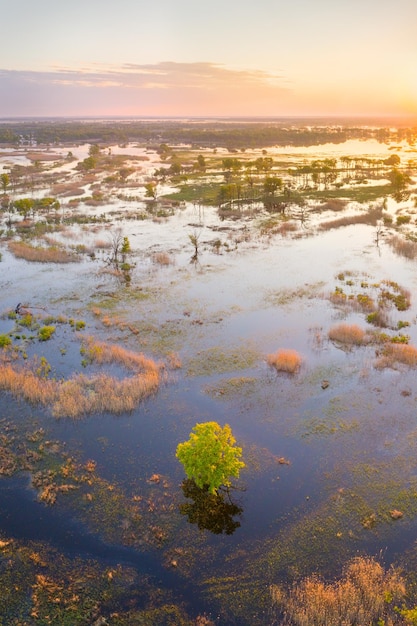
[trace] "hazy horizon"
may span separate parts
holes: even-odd
[[[417,22],[417,3],[413,0],[345,0],[337,2],[333,0],[295,0],[291,4],[272,0],[261,0],[255,5],[247,0],[232,0],[227,4],[219,0],[203,5],[184,0],[174,3],[164,0],[152,4],[139,0],[119,0],[118,6],[97,0],[76,0],[61,6],[51,0],[17,0],[8,8],[7,21],[0,44],[0,118],[39,117],[251,118],[337,118],[388,118],[417,116],[417,82],[413,65],[416,51],[414,29]]]

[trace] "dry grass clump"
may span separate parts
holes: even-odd
[[[382,217],[382,207],[377,207],[372,209],[366,213],[360,213],[355,215],[347,216],[337,219],[324,222],[319,226],[319,230],[325,231],[354,224],[367,224],[375,226]]]
[[[344,344],[353,345],[361,345],[364,343],[366,335],[365,331],[360,327],[358,325],[341,323],[332,327],[329,331],[328,335],[330,340],[333,341]]]
[[[95,362],[99,364],[110,363],[117,363],[135,372],[142,371],[160,371],[162,366],[157,364],[155,361],[146,357],[142,354],[131,351],[118,345],[97,341],[92,337],[87,337],[84,342],[82,351],[91,362]]]
[[[387,343],[384,348],[383,352],[376,365],[378,368],[393,367],[397,362],[411,367],[417,367],[417,348],[411,345],[405,344]]]
[[[282,221],[276,230],[277,233],[282,235],[284,237],[288,235],[286,234],[292,233],[298,230],[298,228],[297,224],[293,221]]]
[[[323,203],[319,206],[320,211],[332,211],[336,212],[341,211],[345,209],[347,205],[347,201],[342,199],[336,198],[332,198],[334,199],[330,199]]]
[[[106,240],[98,238],[94,241],[93,246],[96,249],[108,249],[112,247],[112,244],[110,240]]]
[[[66,184],[64,183],[60,183],[55,185],[51,189],[51,194],[54,196],[68,197],[75,196],[83,195],[86,191],[76,183],[70,183]]]
[[[294,626],[368,626],[379,623],[388,626],[405,623],[395,610],[395,604],[404,598],[406,591],[405,585],[399,573],[391,567],[387,572],[374,558],[358,557],[350,562],[339,581],[332,583],[326,583],[317,576],[310,576],[298,583],[295,583],[288,594],[274,584],[271,589],[273,603],[280,608],[284,616],[282,624]]]
[[[156,392],[159,385],[159,375],[155,369],[133,377],[120,380],[108,375],[103,374],[90,378],[82,374],[60,384],[57,390],[57,394],[52,405],[52,413],[56,418],[66,417],[77,418],[86,414],[108,412],[118,414],[132,411],[138,405],[140,401]]]
[[[36,362],[19,367],[6,362],[0,363],[0,390],[7,391],[16,397],[21,398],[32,404],[39,404],[50,407],[53,415],[58,418],[65,417],[77,418],[87,414],[109,412],[118,414],[131,411],[144,399],[157,391],[160,383],[160,375],[163,366],[144,356],[116,346],[95,342],[89,339],[88,357],[98,363],[119,363],[134,372],[133,376],[120,379],[103,373],[92,377],[77,374],[68,380],[49,379],[42,368],[37,367]]]
[[[410,259],[416,258],[417,254],[417,242],[408,240],[404,238],[397,235],[394,235],[387,240],[389,244],[398,255]]]
[[[302,359],[298,352],[294,350],[288,349],[281,349],[275,353],[267,356],[267,363],[278,371],[286,372],[291,374],[296,373],[299,369],[302,363]]]
[[[0,390],[9,391],[16,397],[20,397],[32,404],[46,404],[52,401],[55,397],[56,381],[46,379],[38,375],[27,367],[23,368],[14,368],[11,364],[3,363],[0,366]]]
[[[162,265],[163,266],[167,266],[173,263],[173,262],[171,258],[167,253],[163,252],[159,252],[152,255],[152,261],[156,264]]]
[[[8,249],[15,257],[24,259],[31,262],[50,263],[67,263],[74,262],[79,260],[77,256],[57,246],[45,247],[36,247],[21,241],[11,241],[8,245]]]

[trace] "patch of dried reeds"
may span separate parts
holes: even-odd
[[[302,362],[302,358],[297,351],[289,349],[281,349],[275,353],[267,356],[267,363],[278,371],[286,372],[292,374],[297,372],[300,368]]]
[[[162,366],[151,359],[147,358],[141,353],[137,353],[129,350],[119,345],[97,341],[92,337],[87,337],[84,341],[84,353],[88,359],[99,364],[110,363],[116,363],[123,366],[132,371],[160,371]]]
[[[341,323],[330,328],[328,335],[330,340],[339,343],[351,345],[361,345],[364,343],[366,335],[365,331],[360,327],[358,325]]]
[[[345,209],[347,205],[347,201],[339,198],[332,198],[323,203],[319,206],[320,211],[330,211],[337,212],[341,211]]]
[[[51,190],[51,194],[55,197],[56,196],[67,197],[83,195],[86,191],[76,183],[68,183],[70,184],[60,183],[62,184],[57,184],[53,186]]]
[[[36,247],[21,241],[10,241],[8,244],[9,251],[17,258],[21,258],[31,262],[48,263],[67,263],[79,261],[79,258],[73,253],[69,252],[58,246],[44,247]]]
[[[14,366],[4,361],[0,365],[0,390],[7,391],[16,397],[21,398],[32,404],[39,404],[50,407],[53,415],[58,418],[66,417],[77,418],[87,414],[108,412],[118,414],[132,411],[142,400],[156,392],[159,386],[163,366],[144,356],[127,350],[121,347],[93,341],[90,337],[88,344],[88,357],[98,363],[116,363],[124,366],[135,374],[133,376],[120,379],[104,374],[88,377],[84,375],[77,375],[67,380],[48,379],[34,363],[23,366]]]
[[[55,417],[60,418],[64,417],[77,418],[83,415],[94,413],[103,413],[107,412],[118,414],[133,411],[140,401],[156,392],[159,385],[159,376],[157,371],[153,370],[128,378],[120,380],[104,374],[89,378],[83,375],[79,375],[60,384],[57,390],[56,398],[52,404],[52,412]]]
[[[289,593],[274,584],[271,588],[271,595],[274,604],[280,608],[285,617],[282,624],[296,626],[343,626],[381,624],[390,625],[404,623],[395,610],[395,605],[405,597],[406,589],[403,579],[397,570],[390,568],[387,572],[374,558],[358,557],[350,562],[339,581],[328,583],[314,575],[294,584]]]
[[[171,258],[167,253],[163,252],[159,252],[152,255],[152,261],[156,264],[162,265],[163,266],[167,266],[171,264],[173,262]]]
[[[387,242],[390,245],[397,255],[402,256],[409,259],[414,259],[417,255],[417,242],[406,239],[397,235],[393,235],[392,237],[388,238]]]
[[[376,365],[378,368],[393,367],[397,362],[411,367],[417,367],[417,348],[411,345],[400,343],[387,343],[384,347],[383,352],[378,360]]]
[[[324,222],[319,225],[319,230],[325,231],[342,227],[354,224],[367,224],[375,226],[378,220],[382,219],[382,207],[377,207],[372,209],[366,213],[362,213]]]

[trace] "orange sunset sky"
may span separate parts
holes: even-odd
[[[417,0],[207,0],[67,0],[13,0],[4,7],[0,51],[0,117],[31,116],[408,116],[417,116]]]

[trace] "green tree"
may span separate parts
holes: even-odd
[[[282,179],[276,176],[266,176],[264,182],[263,186],[265,192],[270,195],[273,196],[277,190],[282,188],[283,183]]]
[[[145,197],[148,198],[155,200],[157,196],[157,183],[155,182],[150,182],[145,184]]]
[[[246,465],[240,459],[243,450],[236,445],[230,426],[226,424],[223,428],[216,422],[197,423],[192,430],[188,441],[178,444],[176,452],[176,456],[183,465],[187,476],[195,482],[197,486],[211,493],[217,493],[218,488],[223,485],[230,486],[230,477],[238,477],[241,469]]]
[[[30,212],[34,207],[35,205],[35,201],[31,198],[23,198],[15,201],[14,204],[15,209],[22,215],[24,219],[26,219]]]
[[[6,173],[2,173],[0,176],[1,185],[3,190],[3,193],[6,194],[7,192],[7,187],[9,186],[10,182],[10,176]]]
[[[130,242],[127,236],[126,236],[124,237],[123,238],[123,242],[121,247],[122,263],[125,264],[127,255],[131,252],[131,249]]]

